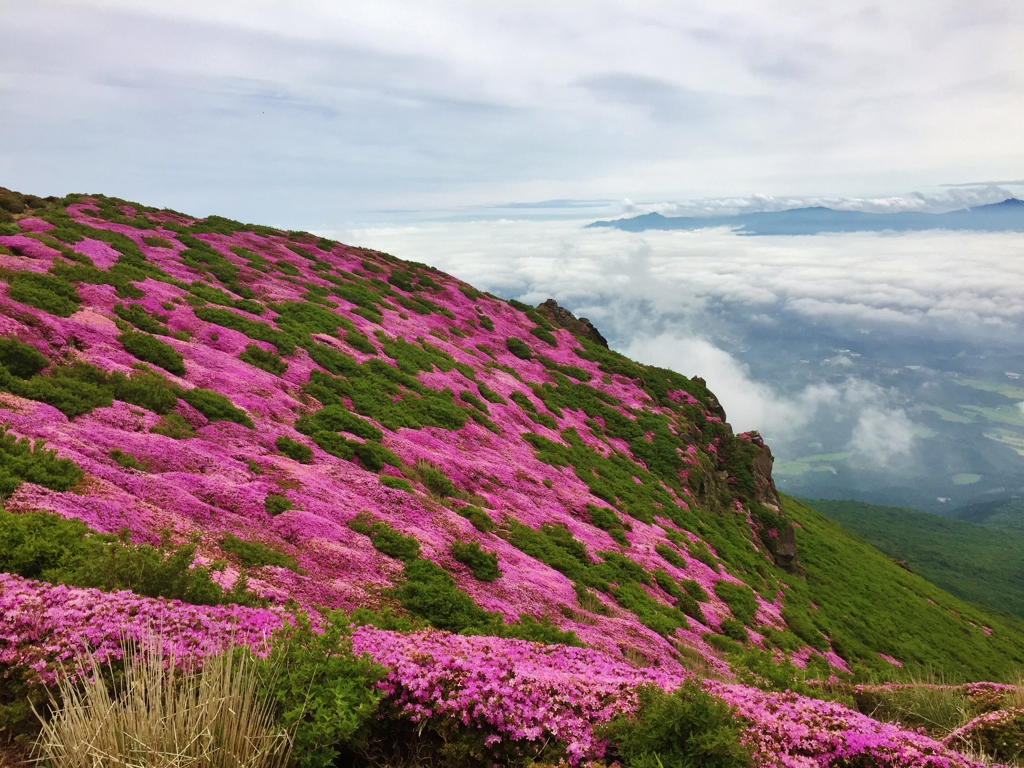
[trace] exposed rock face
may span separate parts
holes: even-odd
[[[771,474],[774,461],[771,451],[757,431],[750,431],[745,433],[752,443],[761,450],[753,459],[751,469],[756,485],[755,500],[775,513],[781,512],[782,506]],[[778,536],[766,541],[776,563],[787,571],[792,572],[800,570],[794,529],[790,521],[778,529]]]
[[[554,299],[550,298],[538,306],[538,310],[552,322],[579,337],[586,338],[604,347],[608,347],[607,341],[594,325],[586,318],[577,318],[568,310],[558,305]]]

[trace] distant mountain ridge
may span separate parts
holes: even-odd
[[[591,223],[588,228],[608,227],[633,232],[652,230],[678,230],[689,231],[708,228],[729,227],[743,235],[804,235],[847,232],[922,231],[939,229],[957,231],[1003,231],[1024,232],[1024,200],[1009,198],[1003,202],[936,214],[909,211],[894,213],[875,213],[839,210],[820,206],[775,211],[716,216],[693,216],[667,217],[655,212],[639,216]]]

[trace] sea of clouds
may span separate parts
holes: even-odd
[[[499,220],[453,221],[330,232],[340,239],[433,265],[493,294],[535,304],[551,297],[581,316],[589,317],[617,349],[634,359],[703,377],[721,400],[735,429],[759,429],[786,453],[786,445],[827,421],[848,423],[846,450],[854,454],[851,461],[894,470],[909,456],[919,427],[908,417],[899,394],[851,370],[854,362],[841,352],[823,361],[820,377],[804,377],[798,387],[754,376],[742,353],[749,341],[741,329],[758,327],[757,344],[771,344],[773,329],[790,319],[847,339],[865,333],[927,339],[961,339],[967,346],[987,340],[1018,338],[1024,319],[1024,241],[1019,234],[924,232],[891,235],[866,233],[789,237],[750,237],[723,230],[630,233],[609,229],[586,229],[580,221]],[[741,328],[731,342],[723,328]]]

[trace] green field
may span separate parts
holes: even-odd
[[[994,529],[990,526],[924,513],[913,509],[877,506],[861,502],[805,499],[804,503],[826,515],[892,558],[905,561],[913,572],[965,600],[1024,617],[1024,531]]]

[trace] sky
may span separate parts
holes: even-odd
[[[967,189],[942,186],[1024,178],[1024,5],[1010,0],[902,0],[898,3],[823,0],[619,2],[458,2],[211,0],[3,0],[0,4],[0,171],[4,186],[42,195],[94,190],[199,214],[213,213],[296,228],[334,227],[409,215],[559,199],[676,205],[707,198],[743,201],[801,196],[893,201]]]

